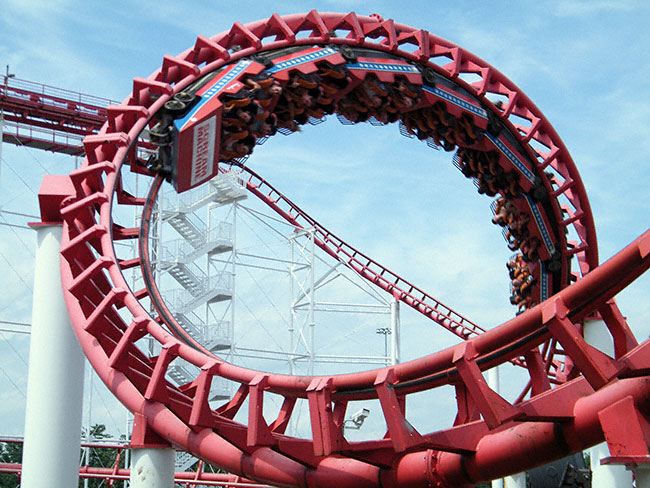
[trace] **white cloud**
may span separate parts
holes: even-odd
[[[622,12],[629,12],[634,10],[647,8],[647,4],[634,0],[599,0],[595,1],[589,0],[560,1],[555,2],[554,10],[556,15],[561,16],[582,16],[607,12],[611,13]]]
[[[30,19],[46,20],[54,15],[62,15],[70,12],[70,7],[73,2],[72,0],[63,0],[55,2],[51,2],[46,0],[32,0],[25,2],[18,0],[6,0],[3,12],[7,17],[23,16]]]
[[[383,15],[449,38],[485,59],[516,82],[546,113],[570,146],[592,199],[603,256],[613,254],[648,225],[647,159],[649,135],[646,122],[649,107],[642,95],[648,73],[639,67],[647,64],[647,15],[641,2],[558,2],[549,6],[522,2],[507,7],[460,2],[450,5],[415,2],[408,11],[395,2],[379,2],[371,6]],[[449,159],[399,136],[396,127],[365,132],[358,127],[324,127],[308,128],[303,135],[276,138],[256,150],[251,163],[280,190],[342,238],[483,326],[491,327],[514,313],[507,301],[508,280],[504,262],[507,251],[497,228],[489,224],[488,199],[478,199],[473,188],[452,166]],[[21,77],[117,99],[128,91],[133,76],[146,76],[159,67],[163,53],[176,54],[192,46],[197,34],[212,35],[229,29],[234,21],[247,22],[267,17],[275,10],[284,13],[309,10],[314,2],[240,3],[227,9],[198,2],[149,2],[135,6],[127,2],[82,8],[81,2],[26,2],[14,0],[0,14],[5,35],[0,54]],[[405,358],[425,355],[453,343],[456,339],[403,307]],[[28,256],[14,263],[19,273],[10,273],[5,265],[0,308],[25,318],[30,316],[31,301],[20,278],[32,279]],[[630,317],[641,340],[648,336],[647,276],[620,299],[622,312]],[[431,415],[432,405],[451,421],[454,411],[453,393],[445,392],[444,401],[429,393],[408,405],[421,431],[438,427]],[[2,203],[36,208],[34,195],[3,168]],[[39,165],[31,158],[5,148],[4,156],[37,188],[43,171],[28,171]],[[382,345],[370,322],[358,322],[365,335],[350,334],[349,348],[357,352]],[[0,382],[5,408],[11,408],[11,423],[3,423],[19,434],[22,420],[14,415],[23,405],[10,384]],[[95,401],[96,420],[106,423],[121,422],[107,398]],[[3,232],[0,251],[9,256],[20,243]],[[260,299],[260,316],[286,326],[268,304]],[[358,1],[331,0],[323,5],[339,9],[360,8]],[[51,163],[51,155],[37,155],[57,172],[68,173],[71,163]],[[369,426],[381,434],[382,415],[374,406]],[[22,383],[24,373],[2,362],[0,366]],[[309,433],[307,416],[298,422]],[[540,15],[540,9],[548,9],[553,16]],[[327,343],[338,346],[340,342],[327,337]],[[269,343],[267,333],[258,336]]]

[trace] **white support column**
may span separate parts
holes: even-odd
[[[602,443],[591,448],[589,451],[591,459],[592,481],[592,488],[628,488],[632,486],[632,472],[627,470],[624,465],[601,465],[600,460],[610,456],[610,452],[606,443]],[[588,344],[613,357],[614,353],[613,341],[605,323],[601,320],[586,320],[584,323],[584,336],[585,340]]]
[[[634,470],[636,481],[635,488],[650,488],[650,467],[647,465],[638,465]]]
[[[295,325],[294,325],[296,313],[295,308],[295,272],[296,268],[295,261],[295,240],[293,236],[289,239],[290,245],[290,260],[289,269],[290,291],[289,296],[290,300],[289,305],[289,323],[288,327],[289,339],[289,374],[294,375],[296,345],[295,347]],[[294,229],[294,236],[296,232]]]
[[[391,364],[394,365],[401,363],[400,353],[401,349],[400,332],[400,302],[394,297],[390,305],[391,321]]]
[[[491,484],[492,488],[526,488],[526,471],[508,476],[502,479],[492,480]],[[490,388],[497,393],[500,393],[500,386],[499,367],[497,366],[487,370],[487,383]]]
[[[315,304],[315,234],[314,229],[309,229],[310,247],[310,268],[309,272],[310,274],[309,278],[310,282],[309,303],[309,319],[310,341],[311,352],[310,350],[309,375],[314,375],[314,366],[316,353],[315,344],[315,316],[314,314]]]
[[[500,393],[500,384],[499,369],[497,365],[496,367],[492,368],[487,371],[487,381],[488,385],[491,389],[497,393]]]
[[[610,464],[604,465],[600,465],[600,460],[610,456],[608,445],[604,442],[593,447],[589,451],[591,460],[592,480],[592,488],[628,488],[633,486],[632,481],[632,472],[627,470],[625,465],[614,465]]]
[[[126,438],[129,438],[131,431],[131,424],[132,426],[131,417],[131,412],[127,409],[125,409],[125,431]],[[124,460],[125,466],[130,466],[131,458],[131,449],[124,449]],[[123,488],[127,488],[128,484],[127,480],[123,480]]]
[[[491,488],[504,488],[504,484],[505,480],[501,478],[494,480],[491,481]]]
[[[85,437],[85,441],[88,445],[91,442],[91,431],[92,423],[91,425],[92,409],[92,385],[93,373],[92,368],[89,368],[87,376],[86,393],[86,404],[87,412],[85,424],[86,433]],[[85,464],[89,466],[90,464],[90,447],[88,446],[84,448],[84,456]],[[84,488],[88,488],[89,484],[89,479],[84,477]]]
[[[62,231],[61,225],[36,226],[38,244],[36,249],[29,364],[21,487],[26,488],[39,488],[43,486],[71,487],[78,486],[84,379],[84,355],[73,332],[63,298],[59,266],[59,253]]]
[[[498,366],[493,368],[492,368],[487,371],[487,380],[488,386],[498,394],[500,390],[500,386]],[[499,478],[501,479],[491,480],[491,488],[504,488],[505,484],[505,479]]]
[[[526,472],[521,472],[523,473],[519,473],[505,477],[502,482],[504,488],[526,488]]]
[[[231,257],[232,261],[231,265],[232,281],[230,308],[230,321],[228,335],[229,333],[230,349],[230,359],[232,362],[234,352],[235,342],[236,298],[236,283],[237,257],[237,237],[238,227],[237,223],[238,217],[238,202],[234,201],[232,208],[232,248]]]
[[[172,448],[137,448],[131,450],[130,488],[174,488],[175,455],[175,450]]]

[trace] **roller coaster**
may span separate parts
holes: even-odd
[[[84,138],[85,159],[82,167],[69,173],[68,193],[53,185],[47,214],[62,221],[61,274],[68,313],[84,352],[103,381],[146,427],[171,444],[246,478],[279,486],[402,487],[463,486],[523,471],[607,440],[614,462],[637,463],[647,462],[648,344],[636,341],[613,297],[650,267],[650,234],[646,232],[605,263],[599,264],[595,228],[587,196],[577,168],[553,127],[525,94],[494,67],[460,47],[427,32],[379,17],[313,12],[279,16],[244,25],[236,22],[230,31],[212,37],[198,36],[195,45],[177,56],[165,56],[161,68],[147,78],[134,78],[132,94],[119,105],[107,107],[107,121],[98,134]],[[151,217],[160,187],[168,181],[181,193],[236,168],[247,189],[297,229],[314,228],[314,242],[334,260],[346,263],[362,277],[460,338],[457,345],[415,360],[375,370],[338,375],[292,376],[256,371],[228,363],[198,343],[180,327],[154,280],[149,246]],[[516,316],[488,331],[329,232],[246,164],[256,146],[277,133],[290,134],[305,124],[316,125],[329,114],[346,123],[397,124],[402,134],[453,154],[452,162],[492,203],[494,225],[501,227],[512,257],[507,264]],[[450,385],[456,392],[457,410],[453,425],[433,432],[419,432],[407,418],[409,396]],[[379,401],[387,430],[381,438],[362,441],[347,440],[343,427],[349,403],[370,399]],[[510,403],[487,385],[482,372],[508,361],[524,369],[530,379],[518,398]],[[610,357],[587,343],[581,331],[586,320],[609,331],[615,349]],[[299,399],[307,402],[311,438],[289,436],[287,428]],[[197,367],[197,376],[178,388],[165,377],[171,362],[179,357]],[[209,389],[217,376],[240,385],[233,398],[215,408],[209,402]],[[131,195],[122,184],[126,170],[152,177],[148,195]],[[123,227],[113,217],[123,209],[142,209],[141,227]],[[139,257],[119,256],[116,240],[138,239]],[[133,291],[123,273],[128,269],[141,269],[146,288]],[[264,399],[272,394],[282,398],[282,405],[274,419],[265,418]],[[157,344],[157,355],[143,346],[145,338]],[[143,146],[154,152],[142,158]]]

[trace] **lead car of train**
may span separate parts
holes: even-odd
[[[152,171],[164,175],[179,193],[203,184],[217,174],[220,162],[241,164],[259,143],[278,132],[286,134],[299,130],[301,125],[317,123],[330,113],[346,124],[365,122],[382,125],[398,121],[403,135],[427,141],[431,146],[455,152],[454,162],[466,177],[472,179],[481,193],[494,197],[494,223],[501,226],[509,247],[516,253],[508,264],[512,290],[511,301],[522,311],[543,300],[568,281],[568,266],[562,266],[557,248],[558,236],[549,221],[552,215],[551,202],[528,152],[492,111],[485,107],[462,82],[453,81],[429,67],[423,67],[404,58],[380,51],[343,45],[328,46],[302,46],[261,53],[240,60],[207,74],[170,99],[156,116],[149,131],[151,142],[159,147],[157,153],[148,163]]]

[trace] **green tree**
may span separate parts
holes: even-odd
[[[115,448],[106,448],[90,447],[87,460],[85,449],[81,450],[80,464],[94,467],[113,468],[119,450]],[[22,443],[5,442],[0,444],[0,462],[4,463],[21,464],[23,445]],[[109,440],[114,437],[106,431],[106,426],[102,424],[96,424],[90,427],[90,440],[95,441]],[[5,473],[0,473],[0,488],[15,488],[19,486],[19,480],[17,474]],[[89,479],[88,484],[89,488],[98,488],[107,486],[105,479]],[[125,468],[124,456],[121,456],[118,468]],[[80,478],[79,487],[84,487],[84,480]],[[83,437],[85,441],[85,431]]]
[[[89,447],[88,457],[86,460],[86,450],[82,448],[81,457],[81,465],[86,465],[99,468],[113,468],[117,457],[118,449],[114,448],[109,448]],[[113,439],[112,435],[106,431],[106,426],[102,424],[96,424],[90,427],[90,441],[100,441]],[[92,479],[88,480],[88,488],[98,488],[107,486],[105,480],[100,478]],[[124,457],[122,454],[118,466],[120,468],[124,468]],[[84,480],[80,477],[79,486],[81,488],[84,486]],[[82,438],[85,440],[85,431]]]
[[[5,463],[11,463],[20,464],[22,461],[22,443],[2,443],[0,446],[0,462]],[[15,488],[19,486],[18,476],[16,474],[0,473],[0,488]]]

